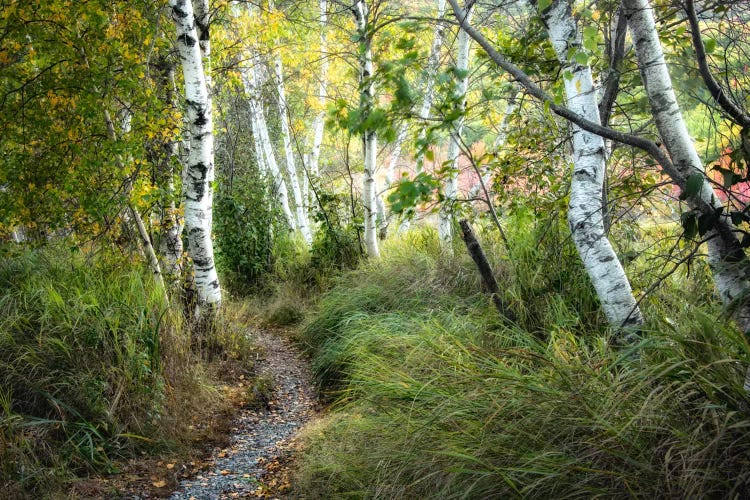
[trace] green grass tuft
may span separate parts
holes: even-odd
[[[385,247],[383,257],[343,276],[305,323],[300,337],[311,354],[318,383],[334,404],[334,414],[308,432],[295,491],[308,498],[437,498],[702,497],[742,495],[750,488],[750,420],[747,397],[741,386],[750,354],[747,343],[713,301],[688,302],[686,281],[705,278],[705,273],[675,274],[643,305],[649,322],[642,343],[626,349],[614,350],[593,293],[564,233],[549,226],[532,230],[520,223],[510,229],[511,255],[487,232],[481,236],[508,300],[520,313],[516,325],[500,319],[482,291],[473,265],[457,245],[451,253],[441,252],[432,233],[419,231]]]

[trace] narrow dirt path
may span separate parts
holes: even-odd
[[[285,445],[303,425],[313,417],[318,406],[309,369],[306,362],[291,342],[276,332],[261,330],[255,336],[255,341],[264,351],[264,358],[258,362],[258,373],[271,375],[275,383],[273,395],[266,408],[243,409],[234,422],[230,443],[228,447],[214,454],[212,467],[210,471],[181,482],[179,489],[170,496],[172,500],[253,498],[260,494],[261,479],[266,472],[265,467],[281,454]]]

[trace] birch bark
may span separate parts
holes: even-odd
[[[319,5],[320,10],[319,21],[321,33],[320,36],[320,45],[321,65],[320,80],[318,94],[318,100],[321,109],[315,118],[313,125],[313,142],[309,157],[309,175],[314,178],[318,176],[319,172],[319,164],[324,133],[324,128],[326,113],[325,109],[327,97],[328,69],[328,61],[327,26],[328,22],[327,17],[327,4],[326,0],[320,0]]]
[[[456,68],[461,75],[456,84],[453,97],[458,103],[457,107],[461,114],[457,120],[452,131],[449,144],[447,162],[452,166],[448,176],[444,182],[444,200],[438,215],[438,233],[440,241],[446,248],[450,248],[453,238],[453,212],[458,189],[459,155],[460,155],[461,137],[464,121],[465,102],[468,86],[468,76],[470,49],[470,38],[464,29],[459,28],[457,39],[457,47]],[[464,13],[466,22],[470,22],[471,10]]]
[[[183,247],[181,235],[182,227],[179,214],[174,199],[175,195],[174,172],[172,165],[172,159],[177,157],[177,141],[170,140],[164,147],[164,156],[162,169],[166,179],[166,190],[168,199],[161,222],[162,234],[160,244],[160,253],[163,258],[163,270],[170,284],[170,289],[174,290],[178,287],[182,269],[182,261]],[[162,77],[162,84],[164,88],[166,105],[172,107],[176,105],[175,100],[174,65],[166,63]]]
[[[610,324],[615,328],[636,329],[643,325],[643,318],[633,294],[629,281],[605,232],[601,202],[606,163],[606,151],[604,139],[573,124],[572,131],[573,169],[568,214],[568,219],[572,237],[585,268],[602,304],[602,308]],[[590,67],[570,60],[571,49],[581,49],[580,34],[568,0],[556,0],[542,12],[542,18],[546,26],[551,43],[562,66],[563,73],[568,72],[573,76],[565,79],[565,89],[569,110],[596,124],[600,124],[600,118],[596,92]]]
[[[274,62],[274,66],[277,88],[279,113],[286,161],[287,173],[294,197],[297,227],[308,245],[312,244],[312,235],[308,218],[305,209],[306,204],[303,197],[296,166],[295,157],[293,149],[288,116],[288,110],[284,85],[283,66],[280,55],[277,55]]]
[[[426,73],[424,95],[422,103],[419,112],[419,117],[423,119],[429,119],[431,114],[432,106],[434,98],[434,85],[436,77],[440,64],[440,58],[445,28],[444,24],[441,22],[444,16],[446,3],[445,0],[437,0],[437,5],[438,9],[437,16],[438,22],[436,22],[434,29],[432,42],[426,68]],[[424,153],[418,152],[415,158],[415,167],[416,173],[421,173],[424,167]],[[408,229],[410,221],[404,217],[399,227],[399,231],[404,231]],[[420,142],[424,140],[426,134],[423,126],[419,132],[418,139]]]
[[[379,251],[376,222],[376,185],[375,178],[377,147],[377,135],[375,130],[369,129],[362,132],[362,137],[364,160],[363,187],[364,222],[364,241],[367,252],[370,257],[379,257]],[[360,66],[360,107],[363,119],[369,115],[374,105],[374,80],[372,50],[372,35],[368,21],[369,13],[365,0],[355,0],[353,9],[358,37]]]
[[[222,293],[214,261],[211,229],[214,171],[212,110],[202,62],[201,53],[191,0],[170,0],[169,4],[177,31],[177,45],[183,71],[187,112],[190,129],[190,151],[187,162],[185,175],[186,179],[184,204],[185,218],[185,226],[188,242],[188,251],[194,263],[195,281],[199,303],[215,307],[220,306]]]
[[[643,82],[650,102],[655,122],[663,143],[667,150],[678,173],[687,178],[695,174],[704,175],[704,181],[698,193],[688,199],[690,206],[704,213],[712,208],[717,209],[722,205],[705,176],[705,169],[691,140],[677,102],[654,20],[653,10],[648,0],[623,0]],[[724,303],[732,307],[739,325],[746,334],[750,332],[750,302],[747,295],[750,288],[748,260],[724,217],[708,235],[709,262],[717,289]],[[750,378],[746,382],[746,389],[750,391]]]
[[[289,226],[294,231],[298,230],[296,221],[290,207],[287,186],[277,162],[266,123],[265,114],[260,97],[260,78],[258,74],[259,63],[254,55],[251,55],[251,63],[250,67],[242,69],[244,86],[249,99],[251,118],[253,130],[257,130],[256,144],[260,145],[259,157],[263,157],[262,165],[268,170],[274,183],[274,188],[278,193],[283,212]]]

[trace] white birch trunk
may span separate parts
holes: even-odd
[[[445,27],[440,21],[444,18],[446,1],[444,0],[437,0],[437,4],[438,10],[437,14],[438,22],[436,22],[433,33],[433,37],[426,67],[426,75],[423,100],[419,110],[419,118],[426,119],[430,117],[434,96],[434,85],[440,62],[441,51]],[[415,158],[415,169],[416,173],[421,173],[424,167],[424,154],[418,153]],[[410,221],[404,217],[399,227],[399,231],[403,232],[409,228]],[[423,126],[419,132],[418,138],[421,142],[425,137],[425,130]]]
[[[319,21],[321,33],[320,40],[321,68],[318,95],[318,99],[321,109],[315,118],[313,125],[313,141],[311,150],[309,156],[309,161],[308,168],[310,176],[314,178],[318,176],[319,172],[319,163],[324,133],[324,128],[326,113],[328,69],[327,38],[327,5],[326,0],[320,0],[319,4],[320,12]]]
[[[23,227],[24,226],[14,226],[11,232],[11,240],[15,243],[19,244],[27,241]]]
[[[211,55],[210,32],[210,13],[209,0],[194,0],[194,11],[195,23],[202,57],[202,61],[209,98],[209,101],[212,97]]]
[[[451,134],[449,145],[447,162],[451,165],[451,170],[444,182],[443,192],[444,200],[438,215],[438,233],[441,244],[449,249],[453,240],[453,212],[458,189],[458,179],[461,138],[464,120],[463,113],[465,109],[465,101],[468,88],[468,74],[470,50],[470,38],[464,29],[459,29],[457,40],[457,50],[456,69],[467,74],[459,78],[456,84],[454,98],[458,100],[458,107],[462,113],[455,123],[455,127]],[[468,23],[471,16],[471,10],[466,14]]]
[[[179,214],[174,199],[175,188],[174,179],[174,173],[171,162],[172,158],[176,158],[178,154],[176,141],[171,141],[165,145],[166,156],[165,160],[164,173],[167,177],[166,191],[170,201],[164,209],[164,214],[161,222],[162,234],[160,244],[160,253],[163,258],[163,270],[173,291],[179,284],[182,271],[182,264],[183,246],[181,237],[182,227]],[[175,106],[174,77],[174,66],[170,64],[166,70],[163,81],[166,93],[166,105]]]
[[[677,170],[686,178],[697,173],[704,174],[704,167],[691,140],[676,99],[654,20],[653,11],[648,0],[624,0],[628,24],[633,38],[642,78],[652,109],[653,116],[661,138]],[[726,234],[720,235],[713,230],[708,233],[709,262],[717,289],[724,303],[735,307],[735,316],[744,332],[750,333],[750,305],[746,297],[749,289],[748,274],[748,261],[743,252],[738,250],[735,237]],[[708,180],[704,179],[702,187],[697,197],[688,200],[693,207],[700,203],[717,208],[721,205]],[[734,304],[739,299],[742,304]]]
[[[211,233],[212,209],[214,172],[212,111],[202,61],[198,35],[196,29],[192,6],[190,0],[170,0],[169,4],[171,8],[177,31],[177,46],[183,69],[187,114],[190,126],[190,152],[186,167],[186,180],[184,205],[185,217],[185,225],[188,241],[188,252],[194,262],[195,280],[199,303],[215,307],[221,304],[221,289],[215,266]]]
[[[440,56],[445,26],[439,21],[443,19],[445,12],[445,0],[437,0],[437,4],[438,10],[437,15],[438,21],[435,25],[434,29],[432,42],[426,68],[426,78],[423,101],[420,108],[419,115],[422,118],[429,118],[431,113],[432,106],[434,98],[434,85],[440,62]],[[419,153],[415,159],[416,168],[417,174],[422,171],[424,163],[424,155]],[[424,139],[425,135],[425,131],[423,127],[419,135],[419,139]]]
[[[288,111],[283,78],[283,68],[281,57],[277,54],[274,66],[276,78],[278,99],[279,113],[286,161],[287,173],[292,190],[295,204],[297,226],[304,239],[309,246],[312,242],[312,235],[308,218],[305,209],[306,204],[303,197],[296,166],[288,117]]]
[[[246,94],[247,94],[250,100],[249,109],[250,107],[250,118],[251,128],[256,159],[258,168],[263,175],[270,175],[270,171],[265,160],[260,137],[261,137],[257,115],[257,105],[253,102],[254,98],[251,94],[249,84],[245,75],[242,76]]]
[[[260,79],[258,73],[258,63],[254,54],[251,58],[251,67],[242,70],[244,74],[243,82],[245,86],[245,90],[248,95],[251,112],[251,120],[255,123],[254,127],[258,133],[257,140],[259,144],[264,166],[268,169],[274,183],[274,188],[278,193],[283,212],[289,226],[293,231],[297,230],[296,221],[290,207],[287,186],[277,162],[268,130],[264,111],[260,97]]]
[[[363,187],[364,222],[364,241],[367,252],[370,257],[379,257],[379,251],[376,222],[376,192],[375,173],[377,162],[377,136],[375,130],[365,130],[362,137],[364,160]],[[360,47],[360,107],[365,118],[374,107],[374,93],[373,62],[371,44],[372,40],[369,32],[368,19],[369,12],[365,0],[356,0],[353,8]]]
[[[629,27],[633,38],[640,71],[659,133],[676,169],[686,178],[696,173],[705,174],[704,167],[690,138],[676,99],[656,27],[652,8],[648,0],[623,0]],[[747,296],[750,291],[748,259],[731,231],[711,230],[708,234],[708,259],[716,286],[723,303],[733,310],[735,319],[745,334],[750,334],[750,301]],[[722,205],[706,177],[697,196],[687,199],[693,209],[701,204],[718,208]],[[750,367],[746,372],[744,387],[746,393],[750,393]]]
[[[573,240],[602,305],[603,310],[609,322],[614,328],[627,330],[640,327],[643,323],[643,318],[634,297],[628,280],[615,252],[605,234],[601,207],[602,187],[606,164],[604,140],[599,136],[583,130],[576,125],[572,125],[573,170],[568,211],[568,218]],[[590,121],[599,124],[600,120],[591,68],[569,60],[571,48],[581,46],[580,36],[568,0],[555,0],[542,14],[552,44],[562,65],[563,72],[570,71],[572,78],[565,78],[565,89],[569,109]]]

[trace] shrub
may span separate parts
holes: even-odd
[[[217,194],[214,210],[215,217],[214,230],[216,241],[216,254],[217,266],[228,279],[228,285],[239,292],[246,292],[259,287],[274,267],[274,252],[275,238],[287,238],[285,225],[281,220],[279,207],[274,203],[271,189],[267,180],[257,172],[251,172],[235,182],[232,191],[220,190]]]

